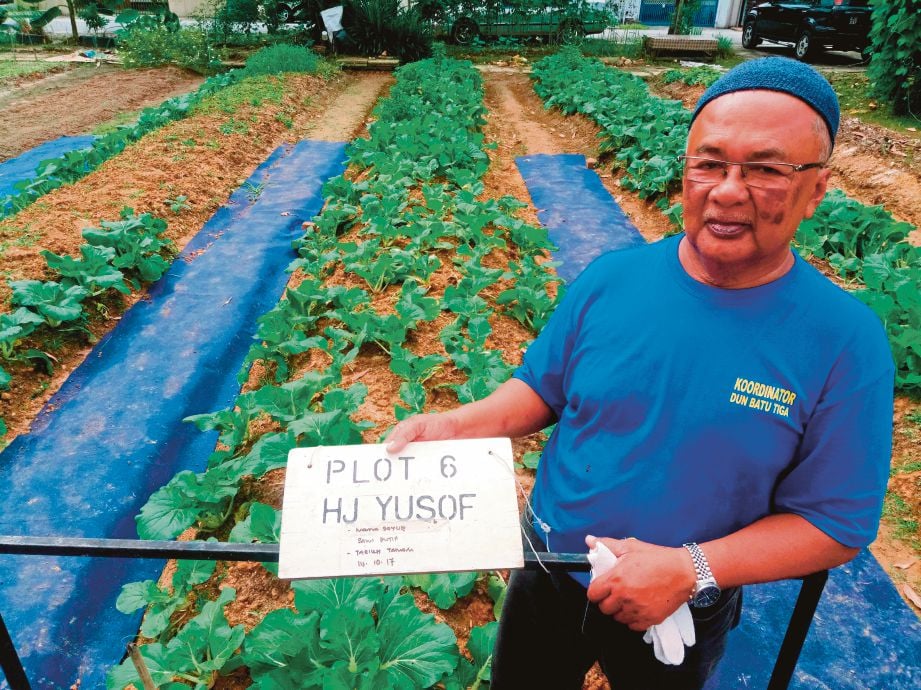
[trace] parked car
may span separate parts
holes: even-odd
[[[868,0],[769,0],[752,7],[744,18],[742,44],[744,48],[754,48],[764,39],[772,41],[792,44],[795,57],[805,61],[821,49],[856,51],[866,55],[871,24],[871,8]]]
[[[613,22],[611,14],[597,3],[572,3],[559,7],[548,6],[543,8],[525,7],[509,2],[489,3],[486,8],[459,10],[450,20],[450,39],[460,45],[468,45],[477,38],[497,38],[501,37],[522,38],[538,37],[565,43],[577,43],[587,35],[601,33]]]

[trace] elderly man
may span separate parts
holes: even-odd
[[[538,469],[533,499],[536,526],[550,551],[579,551],[598,534],[619,559],[611,571],[597,580],[540,572],[514,572],[501,619],[493,670],[493,688],[580,688],[587,670],[597,659],[616,690],[702,687],[724,651],[726,633],[739,622],[741,585],[794,577],[845,563],[875,537],[888,473],[894,368],[884,331],[875,316],[791,251],[790,243],[801,220],[811,216],[827,191],[829,157],[840,118],[836,95],[813,68],[785,58],[767,58],[743,64],[726,74],[703,95],[694,114],[683,163],[684,234],[638,248],[603,254],[577,279],[513,377],[485,399],[443,414],[415,416],[398,424],[388,440],[392,451],[413,440],[528,434],[557,422]],[[698,639],[679,666],[662,664],[642,638],[642,631],[667,617],[689,601]]]

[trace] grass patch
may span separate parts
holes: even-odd
[[[243,105],[259,106],[266,101],[278,104],[282,102],[285,91],[283,79],[275,76],[268,75],[247,78],[235,84],[222,89],[202,100],[194,109],[194,114],[203,114],[234,113]]]
[[[907,543],[916,550],[921,550],[921,538],[919,538],[919,522],[913,518],[911,508],[907,502],[900,495],[887,491],[884,501],[882,516],[893,526],[893,536],[897,539]]]
[[[0,62],[0,83],[4,83],[11,80],[24,76],[44,73],[64,69],[60,63],[51,63],[40,61],[4,60]]]
[[[865,122],[877,124],[901,133],[921,137],[921,119],[910,116],[899,116],[892,114],[891,108],[887,104],[879,102],[870,95],[870,82],[866,75],[861,73],[824,72],[838,95],[843,114],[855,116]]]

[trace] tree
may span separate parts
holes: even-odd
[[[73,40],[75,44],[79,41],[79,36],[76,21],[77,12],[76,5],[76,0],[65,0],[65,2],[69,15]],[[46,25],[52,19],[62,14],[60,6],[53,6],[48,10],[35,22],[33,22],[33,27],[38,21],[43,19],[50,14],[42,26]],[[29,4],[38,4],[43,0],[23,0]]]

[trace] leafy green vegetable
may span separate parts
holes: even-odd
[[[62,285],[78,285],[86,289],[90,296],[98,296],[110,288],[127,295],[131,289],[124,283],[124,274],[112,264],[116,254],[115,249],[110,247],[95,247],[91,245],[81,245],[81,259],[76,259],[69,256],[60,256],[46,250],[41,252],[49,268],[59,273],[64,278]]]
[[[178,679],[192,682],[195,688],[205,689],[212,686],[215,673],[224,670],[244,641],[245,631],[243,625],[229,627],[223,612],[224,606],[236,598],[235,589],[227,587],[221,590],[219,599],[205,603],[200,613],[191,620],[167,644],[155,643],[141,647],[140,651],[155,683],[160,687]],[[119,666],[111,670],[107,676],[107,689],[119,690],[132,683],[141,688],[141,682],[132,661],[129,657]]]
[[[423,590],[440,609],[449,609],[455,604],[457,599],[470,593],[478,577],[478,572],[464,572],[462,573],[418,574],[404,576],[404,582],[411,587],[417,587]]]
[[[65,287],[59,283],[52,281],[45,282],[34,280],[24,280],[22,281],[11,281],[9,285],[12,291],[11,301],[13,305],[32,307],[52,327],[58,327],[63,323],[80,319],[83,314],[82,303],[89,293],[84,287],[77,285]]]
[[[186,609],[192,605],[189,595],[193,587],[207,581],[215,571],[216,561],[179,560],[173,577],[171,590],[167,588],[162,588],[154,581],[150,580],[125,584],[116,602],[116,608],[123,613],[129,614],[141,608],[149,607],[142,623],[141,632],[145,637],[156,638],[169,628],[171,616],[177,611]]]
[[[217,469],[199,474],[188,471],[182,471],[172,478],[169,483],[153,494],[136,518],[138,533],[142,539],[174,539],[185,530],[198,522],[204,527],[213,529],[221,525],[227,517],[232,501],[239,489],[238,481]]]
[[[14,351],[22,339],[26,338],[34,331],[36,327],[45,323],[44,319],[34,312],[24,307],[20,307],[11,313],[0,314],[0,355],[5,359],[13,359]]]

